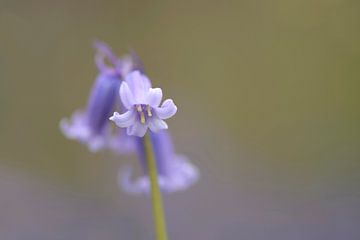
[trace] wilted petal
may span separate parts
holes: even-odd
[[[139,122],[135,121],[135,123],[129,127],[127,129],[127,134],[131,136],[135,136],[142,137],[144,136],[148,127],[148,126]]]
[[[134,103],[134,97],[127,83],[123,81],[120,87],[120,92],[119,90],[121,100],[123,104],[127,109],[131,109]]]
[[[168,127],[168,126],[165,121],[164,121],[157,117],[153,117],[153,118],[149,120],[149,127],[151,131],[156,132],[160,130],[167,129]]]
[[[174,116],[177,111],[177,108],[172,99],[168,99],[164,101],[161,107],[155,108],[156,113],[159,118],[162,119],[167,119],[173,116]]]
[[[159,88],[150,88],[148,92],[147,100],[147,104],[148,104],[152,107],[158,107],[160,104],[162,97],[162,90]]]
[[[136,117],[136,115],[133,110],[131,110],[121,114],[117,113],[119,112],[114,112],[113,116],[109,118],[110,120],[115,122],[118,127],[128,127],[135,123]]]

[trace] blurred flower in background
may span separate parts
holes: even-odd
[[[159,186],[163,192],[172,192],[185,190],[198,180],[199,176],[199,170],[191,163],[190,163],[186,156],[177,154],[175,153],[171,137],[168,130],[162,130],[156,133],[151,132],[150,134],[157,166]],[[118,180],[119,184],[126,192],[134,194],[145,193],[149,193],[150,187],[149,177],[147,175],[147,168],[145,162],[145,156],[141,138],[136,137],[137,145],[137,152],[140,163],[143,169],[143,175],[136,180],[132,180],[132,170],[129,168],[119,171]]]
[[[118,93],[121,79],[129,72],[135,68],[135,61],[129,56],[119,59],[115,56],[107,45],[101,42],[97,42],[94,44],[97,51],[95,59],[99,73],[93,86],[88,100],[88,104],[86,110],[78,110],[72,115],[71,120],[66,119],[62,119],[60,123],[60,127],[64,135],[70,139],[76,140],[88,146],[90,151],[95,152],[104,149],[112,149],[118,153],[128,152],[131,148],[131,140],[127,138],[120,128],[114,132],[109,124],[108,118],[115,108],[120,108],[120,103]],[[106,60],[110,62],[110,66],[106,64]]]

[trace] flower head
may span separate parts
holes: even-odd
[[[94,46],[97,50],[95,60],[99,73],[92,88],[86,108],[75,112],[70,119],[61,119],[60,127],[64,135],[70,139],[76,140],[88,146],[91,151],[97,151],[103,149],[110,149],[114,152],[120,154],[134,151],[138,154],[143,170],[143,175],[133,182],[131,170],[127,170],[120,175],[119,182],[128,193],[146,193],[150,191],[150,185],[147,168],[143,137],[149,128],[149,133],[158,175],[158,182],[162,191],[169,192],[184,190],[197,181],[199,174],[197,168],[189,162],[185,156],[176,154],[169,134],[167,130],[168,126],[164,120],[174,116],[178,109],[170,98],[162,102],[163,95],[161,88],[152,88],[150,81],[144,73],[142,65],[138,57],[133,53],[123,58],[117,58],[106,44],[97,41]],[[110,124],[109,119],[115,122],[119,128],[112,129]],[[115,109],[124,110],[122,114],[113,111]]]
[[[111,112],[115,104],[120,83],[119,79],[115,76],[100,73],[96,80],[91,92],[86,110],[75,111],[70,122],[68,119],[62,119],[60,123],[61,129],[65,136],[71,139],[77,140],[87,145],[91,151],[97,151],[105,147],[111,136],[111,131],[107,119]]]
[[[115,107],[120,107],[120,100],[118,93],[122,77],[131,70],[135,69],[135,65],[129,57],[118,59],[104,43],[97,42],[95,45],[97,52],[95,57],[95,61],[99,71],[99,73],[93,86],[91,91],[86,109],[77,111],[72,115],[71,120],[67,119],[62,119],[60,123],[60,127],[63,133],[67,138],[76,140],[88,146],[89,150],[94,152],[106,148],[114,149],[115,145],[120,142],[116,152],[120,152],[119,149],[125,152],[125,148],[119,146],[130,146],[126,134],[119,133],[114,133],[111,129],[108,119],[111,115]],[[105,65],[106,60],[112,64],[111,66]],[[127,145],[122,145],[121,142],[127,142]],[[115,131],[123,132],[119,129]]]
[[[150,136],[154,151],[154,156],[156,161],[158,176],[158,182],[160,187],[163,192],[172,192],[184,190],[186,189],[196,182],[199,177],[199,173],[196,167],[192,164],[189,161],[185,156],[176,154],[174,150],[170,135],[167,130],[162,130],[155,133],[151,132]],[[147,193],[150,191],[150,184],[146,169],[144,149],[142,138],[137,138],[137,143],[136,147],[139,159],[143,168],[143,175],[134,181],[132,178],[132,172],[129,168],[119,172],[118,179],[119,184],[126,192],[134,194]]]
[[[139,71],[134,71],[125,76],[125,81],[122,81],[119,92],[122,103],[127,110],[124,114],[120,114],[116,111],[110,119],[110,120],[114,121],[118,127],[127,128],[127,134],[142,137],[144,136],[148,128],[153,132],[156,132],[163,129],[167,129],[168,127],[164,119],[167,119],[175,115],[177,108],[172,100],[168,99],[163,102],[161,106],[160,105],[162,98],[162,90],[159,88],[151,88],[150,80],[143,74]]]

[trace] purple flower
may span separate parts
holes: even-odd
[[[111,149],[114,153],[122,154],[130,151],[138,154],[143,170],[143,175],[133,182],[131,170],[125,170],[119,178],[119,182],[128,193],[146,193],[150,191],[150,185],[147,172],[143,138],[148,128],[158,172],[159,187],[166,192],[172,192],[186,189],[198,179],[199,175],[197,168],[189,162],[185,156],[176,154],[169,134],[167,130],[168,126],[164,120],[170,118],[178,111],[172,99],[167,99],[161,104],[163,95],[161,88],[152,88],[150,81],[144,73],[141,62],[134,53],[123,58],[117,58],[106,44],[97,41],[94,46],[97,50],[95,60],[99,73],[92,88],[86,109],[75,112],[70,119],[61,119],[60,127],[64,135],[70,139],[76,140],[86,145],[93,152],[104,149]],[[109,119],[115,122],[119,128],[112,129]],[[116,109],[125,110],[123,114],[113,111]]]
[[[185,156],[176,154],[174,150],[170,135],[167,130],[162,130],[155,133],[151,132],[150,135],[154,151],[154,155],[156,162],[158,174],[158,182],[160,187],[163,192],[172,192],[184,190],[186,189],[196,182],[199,177],[199,173],[196,167],[188,161],[188,160]],[[126,192],[134,194],[147,193],[150,191],[150,184],[147,172],[144,149],[142,138],[136,137],[137,145],[137,151],[143,170],[143,175],[134,181],[132,179],[132,172],[129,168],[119,172],[118,179],[119,184]]]
[[[140,137],[144,136],[148,128],[153,132],[169,128],[164,120],[171,117],[176,113],[177,108],[171,99],[166,99],[160,107],[160,105],[162,98],[162,90],[159,88],[151,88],[150,80],[143,74],[139,71],[133,71],[126,76],[120,87],[120,91],[119,91],[121,100],[124,106],[128,111],[122,114],[115,112],[114,113],[110,120],[114,121],[119,128],[127,128],[127,134]]]
[[[119,79],[115,76],[108,75],[100,72],[92,89],[86,111],[78,111],[73,114],[71,121],[64,119],[61,120],[60,125],[63,134],[70,139],[77,140],[89,146],[89,150],[94,152],[104,148],[110,139],[111,135],[111,130],[107,120],[112,111],[115,104],[120,83]]]
[[[97,50],[95,61],[100,73],[98,75],[94,84],[85,110],[78,110],[72,115],[71,120],[66,119],[62,119],[60,123],[60,127],[64,135],[70,139],[76,140],[88,146],[90,151],[95,152],[107,148],[114,150],[118,153],[130,150],[130,141],[121,129],[117,129],[115,133],[112,131],[108,119],[111,115],[115,107],[120,107],[120,100],[118,93],[122,77],[124,75],[135,68],[131,58],[118,59],[104,43],[97,42],[95,46]],[[113,66],[106,65],[105,60],[108,60]]]

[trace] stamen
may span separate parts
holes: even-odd
[[[142,112],[142,108],[140,104],[138,105],[136,105],[136,109],[139,113]]]
[[[143,125],[145,122],[145,117],[144,112],[141,112],[140,115],[140,120]]]
[[[147,113],[150,118],[152,115],[151,109],[149,105],[147,105]]]

